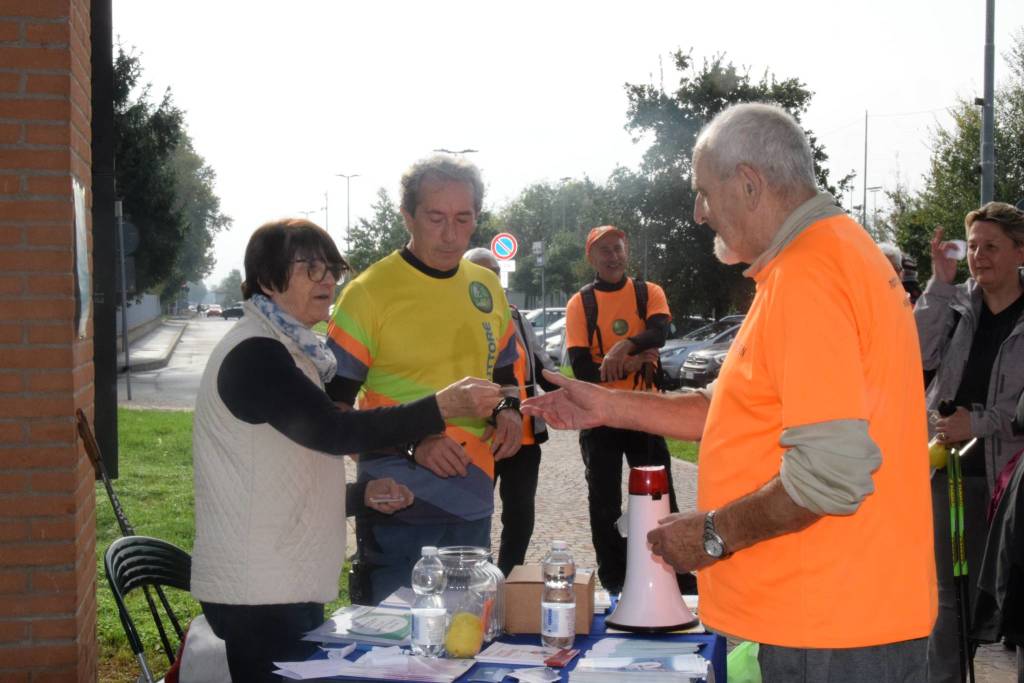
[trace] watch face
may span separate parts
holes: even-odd
[[[719,541],[713,538],[705,538],[703,542],[705,552],[712,557],[719,558],[723,555],[724,547]]]

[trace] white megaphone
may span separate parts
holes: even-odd
[[[658,520],[669,515],[669,485],[667,473],[663,466],[631,467],[629,479],[627,562],[625,583],[615,610],[606,620],[606,626],[626,631],[644,633],[655,633],[685,629],[696,625],[698,621],[686,606],[680,593],[674,569],[651,551],[647,539],[647,533],[658,525]]]

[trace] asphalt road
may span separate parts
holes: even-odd
[[[211,351],[236,321],[225,321],[219,318],[196,318],[191,319],[166,367],[156,370],[131,373],[132,401],[127,401],[126,378],[122,373],[118,380],[118,401],[121,406],[139,408],[154,408],[180,410],[193,410],[202,374]]]

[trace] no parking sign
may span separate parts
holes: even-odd
[[[505,261],[513,259],[517,252],[518,248],[518,243],[515,237],[509,233],[503,232],[497,234],[492,240],[490,249],[495,257],[500,261]]]

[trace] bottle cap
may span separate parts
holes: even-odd
[[[438,551],[437,547],[433,546],[423,546],[421,550],[421,554],[425,557],[438,555]]]
[[[551,544],[551,550],[567,550],[568,546],[567,541],[558,540],[554,540]]]

